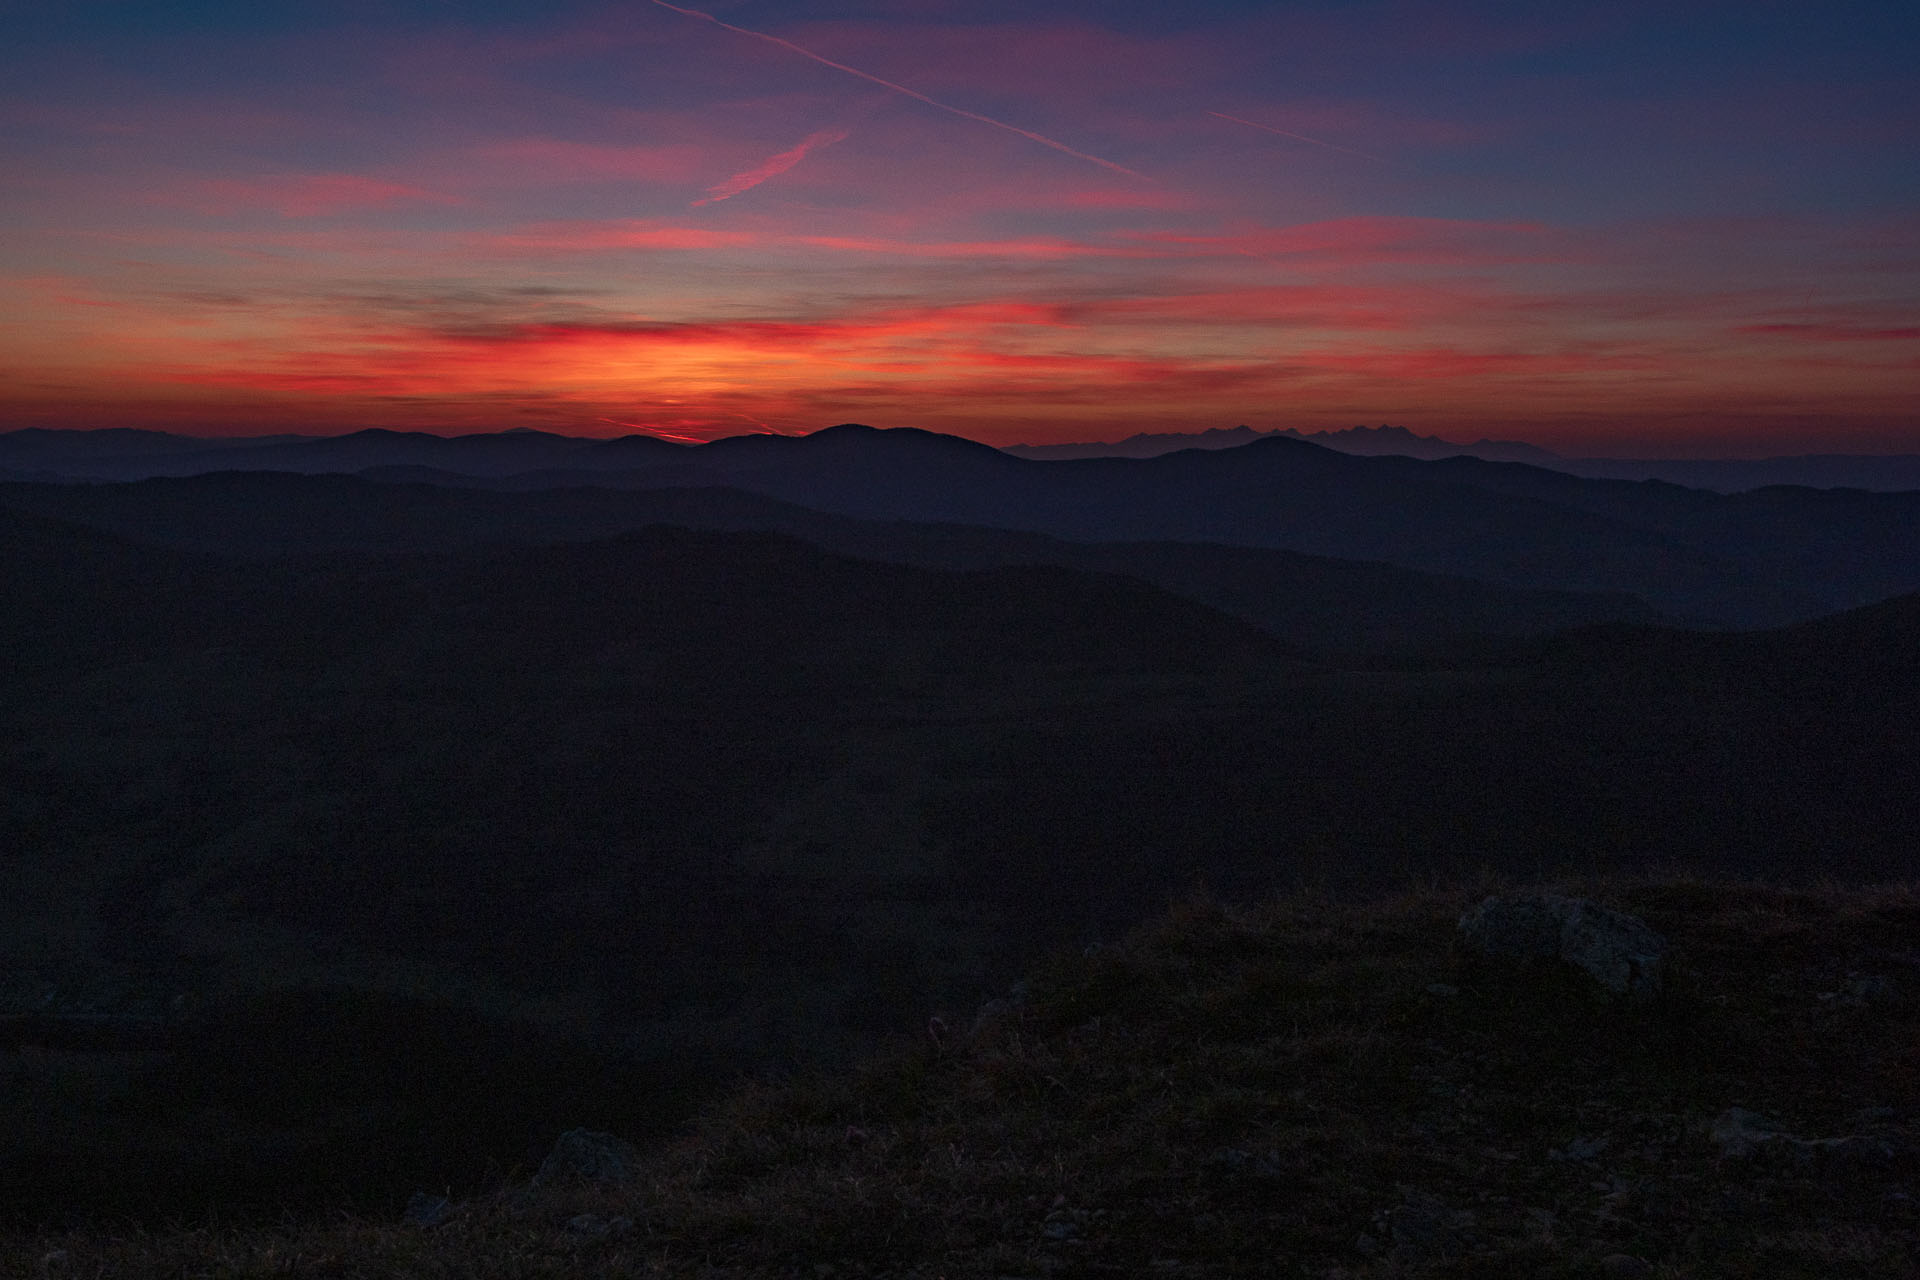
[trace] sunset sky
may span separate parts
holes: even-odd
[[[0,2],[0,426],[139,426],[210,434],[515,428],[698,439],[852,421],[953,432],[1000,445],[1236,426],[1314,430],[1387,422],[1456,439],[1517,438],[1569,452],[1647,455],[1920,450],[1920,5],[1889,3],[1205,3],[721,0],[696,5],[443,0]]]

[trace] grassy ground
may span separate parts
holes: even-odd
[[[1335,1277],[1913,1277],[1920,1261],[1920,887],[1791,891],[1755,885],[1612,881],[1560,886],[1641,915],[1674,944],[1667,993],[1647,1006],[1610,1005],[1569,970],[1507,971],[1458,952],[1453,923],[1477,893],[1439,892],[1360,907],[1298,898],[1248,910],[1193,904],[1116,946],[1063,958],[1032,976],[1022,998],[946,1017],[855,1072],[758,1087],[731,1098],[621,1186],[506,1186],[432,1227],[346,1216],[274,1223],[0,1239],[0,1273],[8,1276],[339,1277],[721,1276],[868,1277],[1290,1276]],[[1734,1106],[1760,1113],[1801,1139],[1866,1138],[1830,1148],[1775,1142],[1740,1158],[1712,1140],[1714,1120]]]

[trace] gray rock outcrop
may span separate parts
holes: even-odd
[[[1633,1000],[1650,999],[1662,990],[1668,946],[1664,939],[1637,917],[1582,899],[1547,893],[1491,896],[1462,915],[1458,927],[1460,942],[1471,953],[1508,961],[1560,961],[1582,970],[1610,994]]]

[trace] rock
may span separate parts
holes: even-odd
[[[1790,1157],[1798,1165],[1829,1173],[1872,1170],[1893,1163],[1899,1155],[1898,1147],[1886,1139],[1870,1135],[1846,1135],[1838,1137],[1819,1139],[1790,1138],[1786,1148]]]
[[[441,1225],[454,1216],[453,1206],[447,1197],[434,1195],[424,1192],[414,1192],[403,1211],[403,1220],[411,1225],[423,1228],[431,1228]]]
[[[566,1227],[568,1235],[577,1243],[588,1244],[610,1239],[617,1239],[631,1232],[633,1228],[632,1220],[624,1216],[606,1219],[590,1213],[583,1213],[568,1220]]]
[[[1277,1153],[1269,1152],[1258,1153],[1236,1148],[1221,1148],[1210,1154],[1205,1163],[1205,1167],[1227,1174],[1259,1180],[1276,1180],[1286,1177],[1286,1169]]]
[[[1869,1005],[1884,1003],[1895,994],[1893,983],[1883,975],[1868,975],[1864,976],[1849,974],[1847,983],[1839,990],[1819,993],[1818,1000],[1845,1008],[1863,1008]]]
[[[1376,1215],[1376,1225],[1383,1228],[1391,1246],[1388,1256],[1395,1262],[1417,1265],[1444,1262],[1459,1258],[1471,1247],[1477,1217],[1471,1210],[1454,1210],[1438,1197],[1418,1189],[1401,1187],[1403,1203]]]
[[[985,1003],[979,1008],[969,1030],[967,1038],[969,1043],[976,1046],[983,1046],[1000,1037],[1017,1023],[1020,1010],[1008,999],[993,999]]]
[[[1547,1157],[1551,1161],[1591,1161],[1606,1150],[1610,1144],[1610,1139],[1605,1135],[1593,1138],[1577,1136],[1563,1148],[1550,1150]]]
[[[1732,1107],[1722,1112],[1714,1121],[1708,1137],[1724,1159],[1746,1159],[1767,1142],[1784,1136],[1778,1126],[1758,1114],[1742,1108]]]
[[[534,1177],[533,1186],[541,1186],[559,1181],[580,1180],[601,1184],[620,1184],[631,1180],[635,1175],[639,1156],[634,1146],[610,1134],[576,1129],[562,1134]]]
[[[1859,1134],[1809,1140],[1792,1134],[1762,1116],[1736,1106],[1721,1113],[1711,1127],[1709,1137],[1725,1160],[1746,1160],[1758,1157],[1787,1165],[1804,1172],[1845,1173],[1879,1167],[1893,1162],[1900,1154],[1892,1142],[1880,1137]]]
[[[1457,927],[1461,944],[1470,952],[1495,959],[1514,961],[1558,960],[1582,970],[1613,995],[1635,1000],[1649,999],[1661,991],[1668,947],[1665,940],[1638,918],[1582,899],[1544,893],[1492,896],[1463,914]]]
[[[1643,1280],[1654,1275],[1655,1270],[1652,1264],[1636,1256],[1617,1252],[1602,1258],[1600,1264],[1602,1272],[1612,1280]]]

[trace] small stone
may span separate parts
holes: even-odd
[[[1404,1264],[1421,1264],[1451,1260],[1465,1252],[1476,1220],[1472,1211],[1453,1209],[1435,1195],[1415,1188],[1402,1188],[1403,1203],[1382,1214],[1392,1244],[1391,1259]]]
[[[1722,1157],[1728,1159],[1746,1159],[1768,1141],[1782,1136],[1778,1125],[1755,1113],[1736,1106],[1725,1110],[1715,1119],[1709,1133],[1710,1140],[1719,1150]]]
[[[623,1218],[607,1220],[590,1213],[583,1213],[568,1220],[566,1227],[569,1234],[579,1243],[596,1243],[631,1229],[631,1221]]]
[[[1604,1135],[1596,1138],[1576,1137],[1564,1148],[1549,1151],[1549,1159],[1553,1161],[1590,1161],[1606,1150],[1610,1143],[1610,1139]]]
[[[599,1184],[617,1184],[627,1182],[634,1177],[639,1154],[633,1146],[611,1134],[575,1129],[562,1134],[534,1177],[532,1185],[541,1186],[557,1181],[577,1179]]]
[[[453,1215],[453,1208],[449,1198],[416,1191],[410,1198],[403,1212],[403,1218],[408,1224],[423,1228],[432,1228],[447,1222]]]
[[[967,1037],[969,1043],[978,1046],[997,1037],[1018,1021],[1019,1009],[1012,1001],[1005,999],[995,999],[986,1002],[979,1009],[970,1026]]]
[[[1427,985],[1425,989],[1428,994],[1443,998],[1452,998],[1458,996],[1459,988],[1451,984],[1436,982]]]
[[[1604,1274],[1612,1280],[1642,1280],[1655,1274],[1652,1264],[1636,1256],[1617,1252],[1601,1259],[1601,1268]]]
[[[1278,1179],[1285,1175],[1285,1168],[1276,1152],[1253,1152],[1236,1148],[1221,1148],[1207,1157],[1206,1166],[1226,1174],[1262,1180]]]

